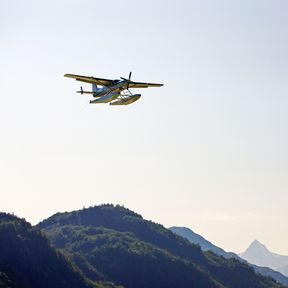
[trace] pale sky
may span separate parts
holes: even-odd
[[[1,2],[0,33],[1,37],[0,54],[1,99],[0,106],[0,211],[11,212],[35,224],[57,212],[67,211],[104,203],[120,204],[141,214],[145,218],[162,224],[167,227],[174,225],[188,227],[227,251],[241,252],[256,238],[274,252],[288,255],[288,118],[287,114],[288,94],[288,0],[241,0],[117,1],[73,0],[28,1],[12,0]],[[165,83],[164,87],[133,90],[142,93],[142,98],[131,106],[88,105],[90,96],[75,94],[81,83],[62,76],[67,73],[109,78],[127,77],[131,70],[134,81]],[[83,84],[84,89],[91,89],[90,85]]]

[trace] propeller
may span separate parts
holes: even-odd
[[[129,75],[128,79],[123,77],[119,77],[122,79],[126,81],[127,81],[127,91],[129,89],[129,85],[131,77],[132,72],[130,72]]]

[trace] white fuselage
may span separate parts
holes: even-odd
[[[118,94],[122,91],[126,89],[127,85],[127,81],[123,80],[124,81],[119,80],[115,80],[115,83],[111,83],[113,84],[109,86],[104,86],[100,88],[96,87],[94,88],[93,86],[93,96],[95,97],[99,97],[103,96],[107,94],[118,92]]]
[[[127,86],[127,81],[115,80],[116,81],[109,86],[104,86],[100,88],[96,87],[96,85],[92,85],[93,95],[93,97],[98,98],[90,101],[91,104],[96,103],[107,103],[112,101],[118,97],[121,91],[125,90]]]

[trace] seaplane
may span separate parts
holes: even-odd
[[[160,87],[164,85],[164,84],[153,83],[135,82],[131,80],[131,73],[130,71],[128,79],[123,77],[114,80],[85,76],[70,74],[65,74],[64,77],[74,78],[75,80],[83,82],[92,84],[92,91],[84,91],[81,85],[80,90],[76,92],[82,94],[80,95],[87,94],[91,95],[96,99],[90,100],[90,104],[107,103],[111,105],[128,105],[138,100],[141,96],[141,94],[134,94],[129,90],[132,88],[137,88]]]

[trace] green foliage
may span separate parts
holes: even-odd
[[[86,277],[92,279],[97,276],[104,280],[109,280],[128,288],[133,287],[144,288],[161,287],[165,288],[180,287],[231,287],[235,288],[246,287],[261,288],[282,287],[272,280],[258,275],[248,266],[233,259],[226,259],[211,253],[203,253],[199,247],[192,244],[183,238],[176,235],[161,225],[145,220],[139,215],[121,206],[103,205],[68,213],[59,213],[42,222],[38,225],[47,235],[55,246],[70,255]],[[77,261],[76,258],[82,259]]]
[[[0,287],[23,288],[44,288],[49,287],[58,288],[93,288],[94,284],[88,283],[80,273],[76,271],[71,262],[61,253],[56,251],[50,244],[48,240],[39,229],[33,227],[23,219],[20,219],[12,215],[0,213]],[[99,284],[98,287],[106,287]]]
[[[61,247],[70,255],[80,254],[87,260],[86,265],[96,267],[100,272],[103,279],[110,279],[127,287],[134,287],[137,282],[137,287],[172,287],[181,283],[185,288],[185,283],[195,284],[198,287],[216,287],[207,276],[202,274],[197,268],[192,265],[189,266],[183,259],[176,257],[164,250],[160,249],[149,243],[143,242],[136,238],[133,233],[121,232],[101,227],[86,227],[69,225],[63,227],[61,232],[57,229],[58,232],[65,243],[61,243]],[[86,272],[86,268],[78,266],[86,276],[91,279]],[[180,277],[181,273],[186,270],[185,277]],[[198,280],[193,276],[198,275]],[[66,234],[68,237],[62,237]],[[170,274],[171,278],[166,276]],[[178,270],[174,269],[178,266]],[[142,279],[140,283],[138,279]]]

